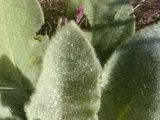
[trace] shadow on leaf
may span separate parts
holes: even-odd
[[[17,116],[24,120],[27,120],[24,109],[24,105],[29,99],[29,98],[33,91],[33,87],[28,79],[16,68],[11,61],[6,55],[2,55],[0,59],[0,87],[3,87],[3,89],[0,89],[0,100],[1,104],[5,107],[9,107],[13,115]]]
[[[104,65],[114,51],[123,41],[127,40],[130,36],[130,34],[125,34],[130,30],[132,29],[132,26],[131,26],[134,20],[135,19],[130,18],[129,19],[123,20],[113,21],[110,23],[95,25],[95,30],[93,31],[94,33],[93,41],[95,49],[96,52],[98,56],[102,66]]]
[[[159,52],[159,47],[160,43],[159,38],[146,38],[140,37],[139,39],[130,41],[131,42],[126,43],[119,47],[117,51],[117,55],[113,56],[111,57],[120,56],[116,60],[114,59],[111,63],[113,66],[111,70],[106,72],[105,74],[111,73],[107,76],[108,84],[106,85],[106,89],[104,89],[101,99],[101,107],[98,114],[100,120],[136,120],[144,120],[148,119],[149,120],[153,120],[153,116],[154,117],[158,118],[159,114],[159,107],[157,107],[159,104],[159,96],[160,84],[158,75],[159,76],[160,66],[159,62],[160,56],[158,50]],[[132,39],[136,39],[136,36],[135,38]],[[114,60],[116,61],[115,63]]]

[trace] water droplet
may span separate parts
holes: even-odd
[[[57,105],[59,103],[56,102],[53,104]]]
[[[54,41],[57,45],[58,41],[57,40]]]
[[[55,110],[56,115],[58,112],[58,110]]]
[[[73,55],[71,53],[70,55],[71,59],[73,59]]]
[[[60,95],[57,95],[57,98],[60,99]]]
[[[102,83],[99,85],[102,87],[104,87],[104,84]]]
[[[85,63],[85,66],[88,67],[90,65],[87,63]]]
[[[49,74],[50,79],[51,78],[54,77],[54,74]]]
[[[44,71],[44,73],[47,73],[47,71]]]
[[[63,108],[65,108],[64,104],[62,107]]]
[[[73,48],[73,43],[69,46],[72,46]]]
[[[47,112],[46,111],[42,114],[45,116],[47,116]]]
[[[70,35],[70,31],[66,31],[67,34]]]
[[[39,110],[38,109],[37,114],[40,114],[42,112]]]

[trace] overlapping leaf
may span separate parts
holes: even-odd
[[[132,7],[129,0],[99,0],[96,11],[95,16],[95,25],[93,31],[93,44],[99,57],[102,64],[103,65],[110,56],[117,46],[121,44],[122,42],[126,40],[133,35],[134,31],[134,20],[133,18],[129,16],[132,11]]]
[[[103,75],[104,84],[104,90],[102,96],[102,103],[99,115],[100,120],[144,120],[156,120],[160,119],[159,110],[160,112],[160,104],[159,100],[160,96],[160,68],[160,60],[159,62],[160,56],[160,24],[156,24],[146,28],[140,31],[132,38],[128,41],[121,45],[115,52],[105,67]]]
[[[17,115],[26,120],[25,114],[23,108],[24,103],[27,101],[33,90],[33,87],[35,84],[40,71],[41,62],[41,58],[43,54],[48,42],[47,38],[42,42],[35,41],[34,38],[36,33],[40,28],[43,22],[43,19],[40,6],[36,0],[0,0],[0,72],[0,87],[13,88],[12,90],[0,89],[0,104],[2,108],[4,107],[11,110],[12,114]],[[1,109],[2,114],[4,111]]]

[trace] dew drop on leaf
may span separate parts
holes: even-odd
[[[69,46],[72,46],[73,48],[73,43]]]
[[[67,35],[70,35],[70,31],[66,31]]]
[[[62,37],[59,37],[60,40],[62,40]]]

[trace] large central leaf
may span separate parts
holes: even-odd
[[[32,119],[53,120],[97,120],[97,116],[96,114],[99,108],[100,102],[100,95],[99,82],[100,72],[101,68],[99,63],[91,46],[85,38],[81,30],[77,26],[74,22],[70,22],[61,30],[57,34],[53,39],[50,45],[47,50],[46,54],[44,58],[43,70],[37,84],[37,88],[35,94],[31,97],[31,102],[26,110],[28,118],[32,120]]]

